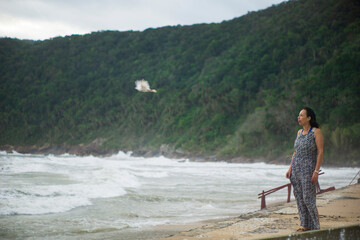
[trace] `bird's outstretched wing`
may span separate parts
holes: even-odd
[[[145,91],[150,90],[150,87],[148,82],[144,80],[138,80],[135,82],[136,86],[135,89],[139,91]]]
[[[142,79],[143,80],[139,80],[135,81],[135,85],[136,85],[135,89],[142,92],[156,92],[156,90],[151,90],[150,87],[149,83],[146,80]]]

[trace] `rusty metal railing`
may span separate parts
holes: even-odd
[[[270,194],[287,187],[288,189],[288,195],[287,202],[290,202],[291,192],[291,183],[289,183],[284,185],[265,191],[263,189],[262,193],[260,193],[258,194],[258,198],[261,198],[261,210],[265,208],[266,208],[266,202],[265,197]],[[335,190],[335,187],[330,187],[326,189],[321,189],[320,186],[319,181],[317,181],[316,186],[316,194],[319,194],[330,191]],[[324,172],[320,172],[319,175],[325,174],[324,173]]]
[[[266,196],[279,190],[283,188],[288,187],[288,195],[287,202],[290,202],[291,190],[291,183],[290,183],[283,185],[276,188],[265,191],[263,189],[262,193],[260,193],[258,194],[258,198],[261,198],[261,210],[265,208],[266,208],[266,203],[265,196]]]

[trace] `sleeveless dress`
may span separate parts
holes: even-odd
[[[301,226],[312,230],[320,228],[317,210],[316,205],[316,183],[312,183],[311,179],[316,166],[317,156],[317,150],[314,133],[316,129],[311,128],[308,133],[309,134],[303,135],[301,130],[301,132],[297,137],[294,144],[295,154],[292,163],[292,169],[291,173],[290,180],[293,186],[293,190],[297,203]]]

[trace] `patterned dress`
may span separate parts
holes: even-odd
[[[292,170],[290,180],[293,186],[294,195],[296,199],[297,203],[301,226],[312,230],[320,228],[316,205],[316,183],[312,183],[311,179],[316,166],[317,156],[317,150],[314,133],[315,129],[311,128],[308,134],[304,135],[303,136],[302,131],[297,137],[294,144],[295,154],[292,163]]]

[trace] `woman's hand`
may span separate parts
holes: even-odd
[[[313,172],[313,173],[312,177],[311,182],[316,183],[318,180],[318,173],[317,172]]]
[[[289,179],[291,175],[291,168],[289,168],[289,169],[286,173],[286,178],[288,178]]]

